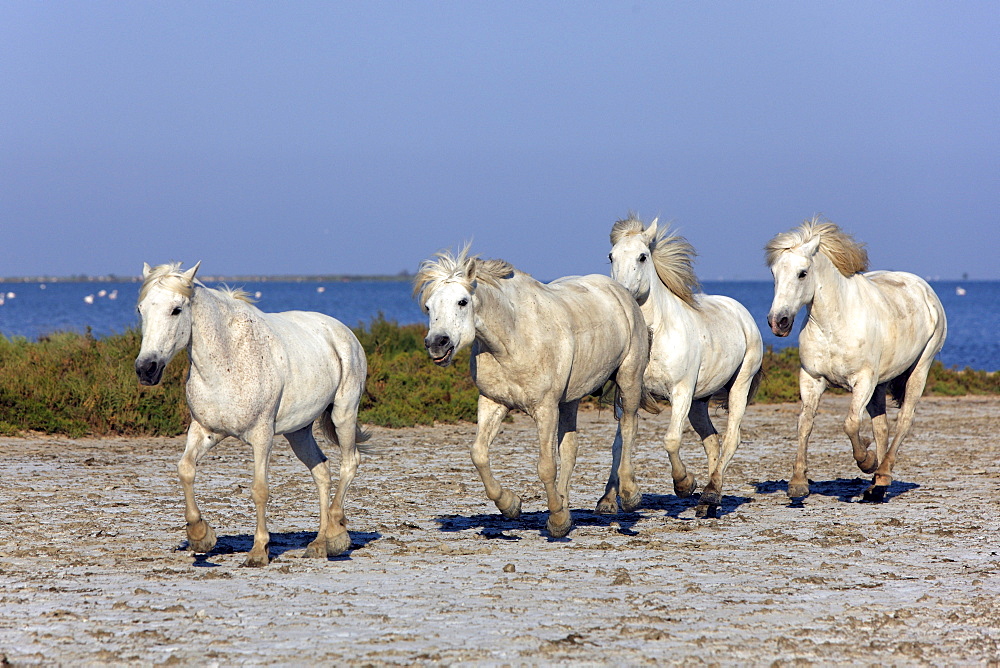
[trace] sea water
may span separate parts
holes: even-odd
[[[89,332],[100,337],[139,327],[136,303],[140,284],[136,282],[100,282],[0,283],[0,335],[34,340],[59,331]],[[426,323],[426,319],[411,296],[411,283],[403,281],[356,280],[340,282],[303,282],[291,281],[239,282],[232,284],[246,290],[256,297],[256,305],[264,311],[308,310],[326,313],[353,327],[367,323],[380,315],[399,324]],[[1000,370],[1000,282],[968,282],[938,281],[931,283],[943,303],[948,319],[948,338],[939,357],[949,367]],[[804,316],[800,311],[795,332],[785,339],[772,335],[765,320],[773,294],[773,285],[767,281],[705,281],[704,292],[731,296],[747,306],[761,330],[765,344],[777,349],[797,345],[797,332]]]

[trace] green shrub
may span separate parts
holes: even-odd
[[[180,435],[186,430],[189,418],[183,391],[188,362],[183,351],[168,366],[161,383],[154,387],[139,386],[132,366],[141,344],[141,332],[131,329],[123,334],[95,340],[90,334],[56,333],[36,342],[0,337],[0,434],[14,434],[25,431],[65,434],[76,437],[86,435]],[[424,325],[399,325],[380,316],[367,325],[354,330],[366,352],[369,368],[367,388],[360,408],[361,423],[392,427],[476,419],[477,393],[468,372],[469,352],[464,350],[448,368],[438,368],[430,362],[423,345]],[[756,403],[793,402],[798,400],[798,350],[790,347],[776,352],[768,348],[763,361],[764,375]],[[981,371],[948,369],[938,362],[931,369],[926,393],[943,395],[1000,394],[1000,374]]]

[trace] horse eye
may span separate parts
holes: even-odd
[[[458,304],[460,307],[464,307],[468,305],[468,300],[465,298],[461,298],[463,299],[459,300]]]
[[[639,257],[639,262],[642,263],[646,262],[647,258],[647,256],[645,253],[641,253]]]
[[[174,307],[174,308],[171,312],[172,317],[173,316],[177,316],[181,314],[182,310],[180,307]]]
[[[806,277],[807,273],[807,271],[805,270],[801,270],[798,274],[798,278],[800,279],[804,279]]]

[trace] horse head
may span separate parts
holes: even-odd
[[[628,230],[620,229],[617,223],[611,234],[613,247],[608,257],[611,262],[611,277],[629,291],[639,304],[643,304],[648,298],[652,282],[657,280],[652,255],[652,247],[657,238],[658,219],[654,219],[648,228],[643,229],[641,222],[631,217],[627,222],[637,222],[638,226]]]
[[[140,292],[138,308],[142,323],[142,340],[140,352],[135,362],[135,370],[140,384],[152,386],[159,383],[166,366],[178,351],[187,346],[191,339],[192,329],[191,298],[193,291],[195,275],[201,262],[182,273],[179,263],[163,265],[153,268],[144,263],[143,272],[144,281]]]
[[[805,242],[775,254],[769,264],[774,280],[774,296],[767,320],[772,332],[779,337],[787,337],[791,332],[796,314],[802,306],[812,302],[815,289],[815,279],[813,268],[815,257],[819,248],[820,236],[815,236]]]

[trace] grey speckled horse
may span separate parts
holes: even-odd
[[[488,495],[505,517],[519,517],[522,499],[501,486],[490,470],[489,449],[510,409],[522,409],[535,420],[539,438],[538,474],[545,488],[549,512],[547,528],[552,537],[566,536],[572,525],[569,502],[570,479],[577,455],[576,420],[579,401],[611,379],[617,384],[621,415],[611,475],[597,510],[617,513],[619,496],[624,509],[633,510],[641,499],[632,468],[631,453],[637,435],[637,409],[658,410],[651,396],[643,389],[642,376],[649,355],[649,335],[640,309],[629,293],[606,276],[566,277],[545,285],[501,260],[483,260],[469,256],[467,247],[456,256],[446,252],[422,263],[415,280],[414,292],[429,317],[429,330],[424,342],[433,362],[443,367],[451,363],[457,350],[472,346],[471,373],[479,392],[477,436],[472,446],[472,458]]]
[[[185,497],[188,541],[193,552],[207,552],[216,544],[216,534],[202,516],[194,498],[193,484],[198,461],[221,440],[232,435],[253,448],[254,470],[251,492],[257,515],[254,543],[246,561],[247,566],[264,566],[269,562],[266,517],[268,462],[275,434],[284,434],[297,457],[309,468],[319,491],[320,525],[318,536],[306,549],[307,557],[337,556],[351,546],[342,504],[360,461],[357,445],[368,438],[357,426],[357,411],[366,380],[367,364],[362,347],[349,328],[329,316],[311,312],[264,313],[249,303],[242,291],[210,289],[194,279],[198,265],[182,273],[179,263],[152,268],[145,264],[138,308],[142,319],[142,345],[134,367],[142,385],[156,385],[166,365],[178,351],[186,346],[191,366],[185,390],[192,420],[178,470]],[[340,477],[334,498],[330,500],[331,480],[327,462],[312,433],[313,422],[319,418],[327,438],[341,448]]]

